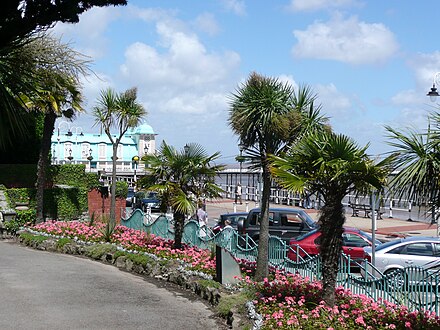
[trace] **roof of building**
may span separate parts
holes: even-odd
[[[146,124],[143,124],[133,129],[128,131],[127,134],[155,134],[153,129],[150,125]]]
[[[101,143],[110,144],[110,140],[106,134],[81,133],[81,134],[72,133],[71,136],[65,133],[58,135],[53,135],[51,140],[53,144],[58,142],[62,143],[69,142],[81,144],[82,143],[98,144]],[[121,143],[125,145],[136,145],[136,143],[131,137],[127,136],[122,136]],[[116,138],[116,135],[113,136]]]

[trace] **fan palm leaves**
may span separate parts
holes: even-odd
[[[214,181],[215,177],[225,166],[214,163],[221,155],[217,152],[209,156],[204,148],[199,144],[191,143],[181,150],[179,150],[169,145],[164,141],[156,154],[148,154],[142,158],[145,162],[147,175],[140,182],[143,187],[153,190],[158,191],[164,204],[172,208],[175,226],[175,248],[181,248],[184,221],[186,216],[196,213],[197,203],[203,198],[219,197],[222,190]]]
[[[343,225],[345,221],[344,209],[342,203],[343,197],[352,192],[366,192],[374,188],[380,190],[384,187],[388,173],[391,171],[392,156],[378,162],[370,159],[366,152],[368,146],[360,147],[349,137],[327,131],[321,131],[304,137],[283,156],[271,156],[271,172],[278,183],[285,188],[297,192],[301,192],[305,189],[313,193],[321,194],[324,200],[324,205],[320,212],[319,223],[322,233],[321,237],[320,252],[322,260],[322,276],[324,299],[329,305],[334,305],[336,277],[338,268],[338,263],[342,247],[342,241]]]

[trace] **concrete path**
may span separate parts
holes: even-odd
[[[204,303],[185,292],[175,289],[170,291],[163,287],[168,284],[121,271],[113,266],[83,258],[61,254],[45,252],[23,247],[18,244],[0,240],[0,329],[91,329],[96,330],[129,329],[193,329],[197,330],[216,329],[225,329],[225,327],[217,324],[213,313]]]

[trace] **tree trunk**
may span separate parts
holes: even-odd
[[[335,198],[332,200],[325,199],[325,204],[321,211],[319,222],[321,227],[321,235],[320,252],[322,263],[322,272],[323,300],[330,306],[334,306],[335,302],[335,296],[336,280],[338,271],[339,261],[342,249],[342,243],[343,225],[345,221],[345,216],[343,206],[341,202],[343,199]]]
[[[270,174],[268,168],[264,165],[262,174],[263,184],[263,190],[261,202],[261,212],[260,229],[258,247],[258,251],[256,271],[255,278],[256,281],[261,281],[265,278],[267,278],[269,273],[268,266],[269,235],[269,211],[270,187],[271,183]]]
[[[55,125],[55,121],[57,117],[53,112],[50,112],[45,115],[44,120],[43,134],[42,138],[41,145],[37,167],[36,197],[36,222],[39,223],[44,221],[44,191],[46,184],[46,170],[48,165],[50,148],[51,148],[51,139]]]
[[[174,230],[175,234],[174,243],[174,248],[177,249],[181,249],[182,247],[182,241],[184,222],[185,218],[185,214],[178,212],[174,212],[173,216],[174,218]]]
[[[113,224],[117,223],[116,222],[116,171],[117,153],[118,143],[114,143],[113,145],[112,168],[112,181],[110,195],[110,222]]]

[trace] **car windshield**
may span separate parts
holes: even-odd
[[[395,239],[397,240],[393,240],[382,244],[377,247],[376,251],[388,248],[389,247],[391,247],[397,244],[401,243],[402,239]]]
[[[318,226],[316,222],[304,211],[300,211],[299,213],[301,216],[305,221],[310,228],[317,228]]]
[[[365,238],[370,242],[373,242],[373,240],[372,236],[368,233],[361,230],[359,230],[359,234]],[[381,241],[377,239],[375,239],[375,245],[377,246],[382,244],[382,241]]]
[[[304,239],[314,234],[318,231],[318,229],[314,229],[314,230],[304,233],[300,235],[293,239],[296,241],[299,241]]]

